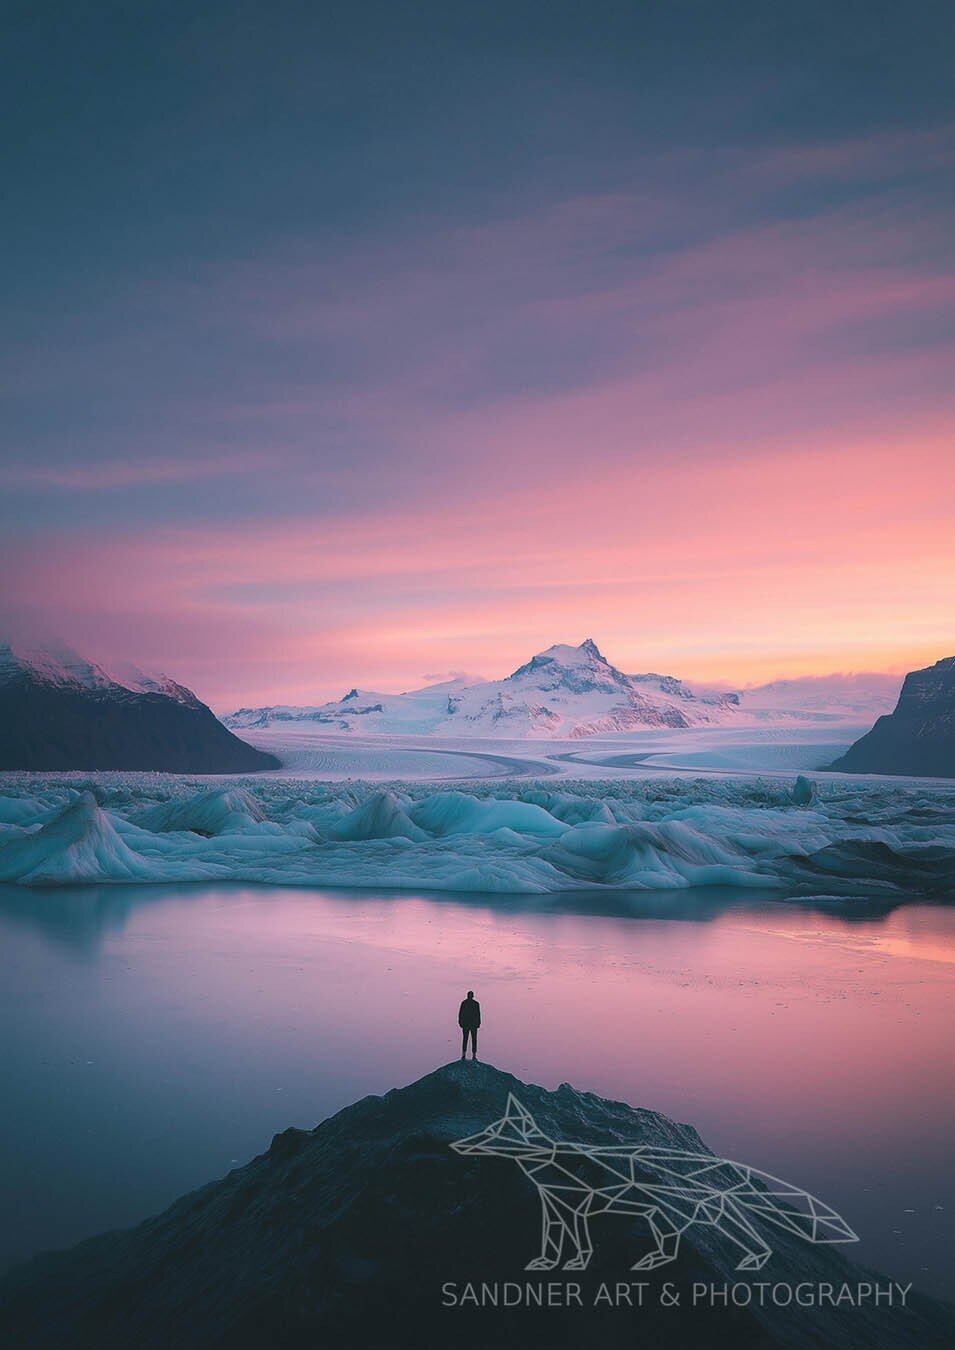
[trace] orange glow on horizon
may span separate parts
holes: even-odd
[[[629,671],[653,670],[740,687],[788,676],[878,669],[902,673],[955,651],[955,539],[950,528],[955,472],[946,437],[927,427],[919,436],[908,434],[846,444],[837,452],[823,444],[793,447],[762,459],[749,451],[693,462],[618,463],[596,475],[589,464],[538,492],[514,492],[496,503],[477,497],[442,513],[356,516],[315,527],[309,520],[238,528],[159,530],[92,541],[80,535],[64,539],[55,559],[21,546],[16,558],[24,601],[50,608],[65,567],[83,602],[71,621],[102,633],[138,625],[146,648],[153,624],[174,635],[174,648],[136,653],[170,669],[220,706],[249,701],[312,701],[340,695],[350,684],[396,692],[426,683],[425,673],[462,669],[496,679],[550,643],[594,637],[612,663]]]

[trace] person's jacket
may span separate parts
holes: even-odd
[[[478,1029],[481,1023],[480,1006],[477,1000],[471,999],[466,999],[461,1003],[458,1020],[459,1026],[463,1029]]]

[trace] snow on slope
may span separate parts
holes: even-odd
[[[356,730],[366,732],[397,732],[412,735],[428,735],[438,730],[449,713],[449,700],[462,687],[457,681],[400,694],[387,694],[353,688],[339,700],[321,705],[304,706],[284,705],[241,709],[220,719],[231,729],[251,729],[283,724],[312,724],[328,732]]]
[[[116,683],[103,667],[82,657],[72,649],[62,644],[49,642],[34,646],[6,641],[0,643],[0,685],[23,676],[30,676],[47,684],[57,686],[71,685],[94,690],[108,689]]]
[[[882,673],[854,673],[784,679],[741,691],[739,695],[739,706],[744,711],[796,719],[871,722],[894,707],[902,682],[902,676]]]
[[[151,675],[129,665],[112,670],[86,659],[61,642],[30,646],[7,641],[0,644],[0,765],[11,770],[137,769],[203,773],[248,772],[279,767],[277,759],[248,745],[229,731],[191,691],[164,675]]]
[[[119,663],[108,669],[101,664],[88,660],[64,643],[51,640],[36,644],[23,643],[7,640],[0,642],[0,686],[23,676],[57,688],[74,688],[105,693],[117,690],[161,694],[177,702],[194,706],[202,706],[194,693],[164,674],[150,674],[129,663]]]
[[[641,730],[698,727],[784,725],[798,723],[867,725],[894,706],[902,677],[882,674],[843,674],[782,680],[739,692],[713,687],[691,687],[676,677],[654,673],[624,674],[605,659],[594,642],[589,638],[578,647],[560,644],[540,653],[503,680],[479,681],[466,677],[401,694],[354,689],[337,701],[305,707],[283,706],[244,708],[221,718],[232,730],[304,725],[329,733],[550,739],[577,738]]]
[[[556,645],[538,654],[503,680],[474,682],[462,679],[398,695],[353,689],[338,701],[307,708],[277,707],[242,709],[221,719],[232,729],[260,728],[283,722],[308,722],[329,731],[395,734],[549,738],[573,738],[646,728],[679,728],[732,720],[736,713],[734,696],[715,693],[701,698],[672,677],[625,675],[609,663],[590,638],[579,646]]]

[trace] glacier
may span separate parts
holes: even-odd
[[[7,774],[0,783],[0,882],[34,888],[112,883],[235,882],[397,890],[534,894],[596,891],[671,891],[702,887],[752,888],[783,898],[897,904],[910,900],[955,899],[955,792],[943,788],[799,779],[662,778],[623,780],[514,780],[441,786],[425,782],[325,782],[282,778],[230,780],[202,786],[194,779],[142,774],[104,774],[96,778]]]

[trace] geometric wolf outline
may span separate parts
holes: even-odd
[[[538,1188],[542,1206],[542,1253],[527,1264],[526,1270],[551,1270],[559,1264],[566,1246],[571,1250],[562,1267],[567,1270],[585,1270],[593,1252],[589,1229],[589,1218],[604,1213],[626,1213],[646,1219],[657,1245],[631,1267],[635,1270],[650,1270],[676,1259],[681,1235],[693,1224],[710,1225],[743,1251],[736,1270],[760,1270],[773,1253],[750,1220],[765,1220],[811,1243],[848,1243],[860,1240],[840,1215],[815,1197],[778,1178],[744,1164],[707,1154],[647,1145],[596,1146],[548,1139],[516,1096],[509,1093],[505,1115],[480,1132],[450,1144],[457,1153],[511,1157]]]

